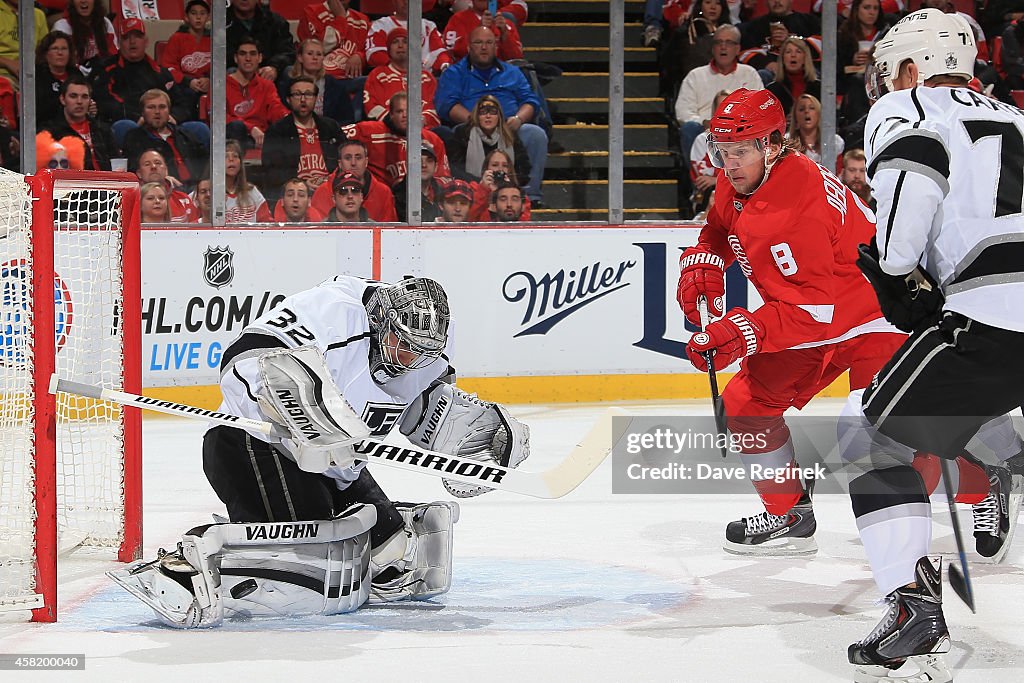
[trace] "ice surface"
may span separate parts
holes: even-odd
[[[820,496],[816,501],[818,555],[810,559],[747,559],[720,550],[726,522],[757,511],[755,496],[611,495],[610,461],[563,500],[541,501],[497,492],[463,502],[460,522],[456,525],[454,582],[450,594],[430,602],[369,608],[336,617],[229,622],[217,630],[181,632],[159,626],[149,609],[102,576],[114,563],[76,555],[61,561],[60,622],[46,625],[15,621],[24,615],[5,615],[0,622],[0,653],[85,653],[85,672],[1,672],[1,681],[514,681],[754,681],[786,683],[853,680],[846,659],[846,645],[868,633],[881,615],[846,496]],[[948,660],[960,682],[1024,681],[1024,535],[1019,533],[1006,565],[973,564],[979,612],[974,616],[947,591],[946,612],[954,644]],[[224,510],[203,476],[200,452],[202,424],[156,419],[145,421],[145,556],[150,560],[159,546],[172,547],[182,532]],[[604,406],[518,406],[513,412],[532,426],[533,454],[523,467],[540,470],[557,462],[588,429]],[[375,475],[389,495],[401,501],[445,498],[439,480],[376,466]],[[707,413],[704,401],[669,404],[631,404],[626,407],[646,415]],[[935,505],[935,551],[951,551],[954,545],[944,506]],[[836,414],[839,403],[821,399],[804,411]]]

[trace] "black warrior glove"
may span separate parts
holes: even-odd
[[[880,265],[876,240],[873,238],[870,245],[864,244],[858,246],[859,255],[856,264],[869,281],[875,291],[884,317],[898,329],[910,333],[937,320],[944,303],[944,296],[936,281],[927,271],[919,267],[907,275],[890,275],[883,271]]]

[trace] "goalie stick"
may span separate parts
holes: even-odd
[[[621,409],[611,408],[602,415],[588,433],[560,463],[547,470],[531,472],[484,463],[467,458],[414,447],[401,437],[389,435],[382,439],[367,438],[352,446],[361,459],[392,467],[539,498],[551,499],[563,497],[580,485],[605,459],[617,440],[613,427],[613,416],[626,414]],[[122,405],[239,428],[270,436],[281,436],[279,429],[273,424],[168,401],[58,378],[55,373],[50,380],[49,393],[59,392],[108,401]]]

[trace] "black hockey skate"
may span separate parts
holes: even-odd
[[[1002,465],[990,466],[984,466],[990,482],[990,492],[983,501],[973,506],[974,530],[977,552],[984,557],[989,558],[995,563],[999,563],[1005,558],[1011,543],[1021,505],[1022,491],[1024,487],[1024,477],[1013,475],[1007,467]]]
[[[941,558],[934,564],[927,556],[918,560],[915,572],[917,586],[899,588],[885,598],[889,610],[866,638],[849,646],[848,659],[855,667],[854,682],[859,683],[877,683],[881,681],[910,680],[921,683],[945,683],[953,680],[941,654],[950,650],[949,634],[941,608]],[[890,673],[902,667],[909,660],[920,670],[913,678],[889,677]]]
[[[809,491],[803,494],[798,502],[787,514],[779,516],[765,511],[758,515],[729,523],[726,530],[725,550],[730,553],[744,555],[779,556],[808,555],[816,553],[817,547],[813,537],[816,528],[816,524]]]

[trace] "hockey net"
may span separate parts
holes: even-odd
[[[80,548],[100,548],[124,562],[138,557],[141,550],[140,417],[107,403],[48,393],[50,375],[132,392],[141,389],[138,186],[127,174],[46,170],[29,178],[0,169],[0,480],[0,611],[31,609],[34,621],[56,620],[56,556]]]

